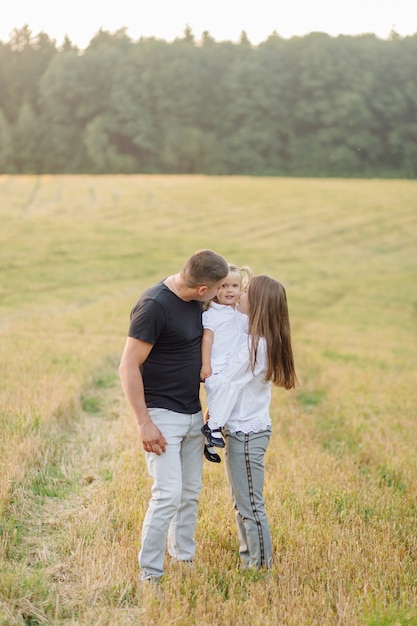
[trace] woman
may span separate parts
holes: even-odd
[[[271,383],[289,390],[297,384],[291,341],[290,326],[286,294],[283,285],[269,276],[262,275],[252,278],[246,293],[242,293],[239,309],[248,315],[248,333],[238,350],[221,373],[206,380],[206,384],[211,386],[209,410],[211,428],[222,427],[226,442],[226,472],[236,514],[240,556],[243,567],[271,568],[273,559],[271,536],[263,497],[264,475],[264,459],[271,433],[271,422],[269,411],[271,396]]]

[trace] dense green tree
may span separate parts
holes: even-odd
[[[6,45],[6,49],[3,53],[2,74],[2,92],[7,97],[3,96],[1,105],[6,115],[10,121],[15,121],[23,103],[29,103],[36,112],[39,92],[39,80],[57,53],[55,43],[44,32],[34,36],[27,25],[19,29],[15,29],[12,34],[10,42]]]
[[[68,52],[78,52],[78,48],[71,41],[67,35],[65,35],[64,40],[62,45],[59,49],[59,52],[63,53]]]
[[[40,81],[40,89],[39,104],[44,131],[41,145],[42,151],[42,170],[52,172],[74,172],[88,170],[88,159],[82,139],[83,125],[78,110],[83,94],[84,67],[83,58],[70,51],[56,56],[50,64]]]
[[[281,43],[278,38],[253,50],[244,39],[239,46],[238,52],[228,75],[228,97],[224,107],[226,113],[223,127],[227,142],[227,169],[233,173],[280,174],[284,173],[284,165],[288,141],[288,115],[283,102],[285,87],[282,77],[279,48]]]
[[[119,152],[115,144],[109,135],[104,116],[98,115],[86,127],[83,137],[84,144],[87,150],[88,155],[92,164],[92,171],[95,173],[117,173],[121,172],[128,173],[136,171],[137,167],[134,157],[130,155]]]
[[[44,32],[34,36],[27,25],[13,32],[9,42],[0,43],[0,172],[159,172],[229,174],[336,176],[417,176],[417,36],[402,38],[394,31],[386,41],[372,35],[331,37],[322,32],[285,40],[275,32],[259,46],[253,46],[243,31],[238,44],[215,41],[206,30],[198,42],[189,26],[172,44],[151,37],[132,42],[124,27],[113,33],[99,29],[84,52],[77,49],[66,36],[60,49]]]
[[[87,48],[86,52],[96,51],[105,47],[121,48],[126,49],[133,43],[127,34],[127,28],[121,28],[113,33],[100,29],[91,40]]]
[[[0,172],[7,173],[14,173],[16,170],[13,160],[14,152],[12,130],[8,121],[2,109],[0,107]]]
[[[167,95],[164,91],[164,82],[170,78],[166,68],[169,61],[169,47],[163,42],[153,39],[143,40],[140,46],[132,48],[128,57],[128,62],[123,63],[118,74],[115,78],[111,95],[111,104],[108,125],[109,129],[121,152],[130,155],[135,158],[137,170],[147,172],[158,171],[161,166],[162,126],[159,120],[164,118],[163,104]]]
[[[14,128],[14,160],[17,171],[23,173],[37,173],[40,169],[40,160],[39,156],[40,138],[41,137],[39,123],[37,116],[29,102],[25,102],[21,107]]]

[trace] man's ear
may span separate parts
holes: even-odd
[[[209,289],[208,286],[202,285],[198,287],[197,288],[197,292],[199,297],[204,297],[207,293]]]

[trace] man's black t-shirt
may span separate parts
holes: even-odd
[[[178,297],[161,282],[146,290],[139,299],[131,313],[129,336],[154,345],[141,369],[144,385],[146,405],[150,408],[164,408],[181,413],[193,414],[201,409],[199,396],[201,359],[202,320],[202,303],[195,301],[185,302]]]

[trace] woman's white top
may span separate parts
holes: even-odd
[[[209,308],[203,312],[203,328],[213,331],[213,342],[211,354],[211,361],[212,375],[216,374],[223,369],[230,355],[235,352],[240,343],[247,326],[247,316],[230,305],[222,305],[211,301]]]
[[[259,342],[256,365],[252,373],[249,361],[249,343],[252,339],[246,335],[237,352],[231,356],[230,360],[221,373],[207,378],[205,382],[208,393],[208,405],[210,416],[209,425],[212,430],[223,426],[232,432],[240,431],[246,433],[263,431],[272,425],[269,412],[271,397],[271,382],[265,382],[265,376],[268,364],[265,338],[261,338]]]

